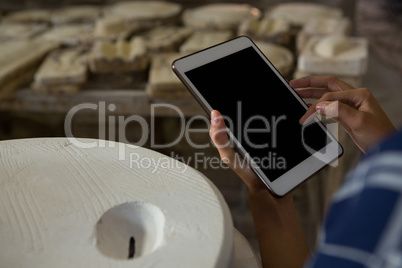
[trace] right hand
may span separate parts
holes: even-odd
[[[330,117],[341,125],[360,149],[365,153],[383,139],[391,133],[395,131],[395,128],[370,91],[365,88],[360,88],[356,89],[344,82],[334,77],[316,76],[309,76],[291,81],[290,85],[295,88],[309,88],[297,91],[300,97],[318,99],[318,101],[309,107],[305,114],[300,120],[300,124],[307,124],[318,113]]]

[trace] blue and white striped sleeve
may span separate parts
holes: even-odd
[[[346,268],[351,267],[379,267],[402,268],[402,151],[389,151],[380,154],[376,154],[360,163],[353,172],[349,175],[344,184],[334,197],[332,204],[322,228],[316,251],[305,267],[323,267],[327,268],[336,267]]]

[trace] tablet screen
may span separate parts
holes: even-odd
[[[331,141],[324,130],[316,122],[304,128],[298,122],[306,110],[260,56],[252,46],[235,53],[184,73],[214,110],[219,110],[224,117],[227,126],[255,162],[272,182],[304,160],[311,156],[311,150],[306,149],[306,145],[317,151],[323,148]]]

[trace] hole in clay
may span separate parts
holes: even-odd
[[[152,253],[162,244],[163,238],[163,231],[165,220],[164,215],[160,209],[152,204],[140,202],[128,202],[114,207],[105,212],[96,224],[96,244],[99,251],[106,256],[117,259],[133,259],[142,257]]]
[[[129,253],[128,258],[131,259],[134,257],[135,251],[135,242],[134,237],[132,237],[130,238],[129,247]]]

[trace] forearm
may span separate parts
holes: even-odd
[[[274,197],[266,189],[250,190],[250,203],[259,243],[263,266],[271,268],[280,267],[280,268],[295,267],[302,267],[304,263],[309,256],[309,249],[305,238],[297,218],[292,196],[288,196],[278,199]]]
[[[211,124],[210,135],[214,143],[217,147],[220,155],[224,163],[228,164],[239,176],[245,183],[249,189],[251,208],[255,224],[258,237],[263,264],[266,267],[273,268],[278,267],[282,268],[293,267],[302,267],[309,254],[308,246],[298,221],[293,203],[292,196],[288,195],[280,199],[273,197],[251,167],[238,164],[235,150],[229,144],[228,137],[223,119],[218,110],[211,113]]]

